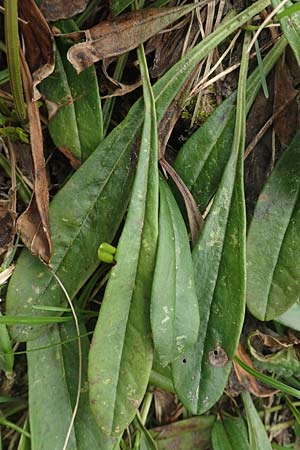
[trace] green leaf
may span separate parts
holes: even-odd
[[[151,326],[155,349],[162,365],[166,365],[176,359],[179,355],[196,341],[199,329],[199,312],[195,287],[192,260],[186,228],[178,206],[166,182],[161,177],[160,182],[159,237],[151,296]]]
[[[247,428],[244,419],[241,417],[225,417],[215,423],[212,430],[212,438],[213,450],[250,450],[248,439]]]
[[[250,445],[251,450],[272,450],[272,446],[268,438],[266,431],[262,422],[254,405],[251,397],[248,392],[242,392],[241,396],[242,398],[246,413],[248,428],[249,437]]]
[[[52,268],[58,275],[72,299],[98,265],[97,250],[101,242],[111,242],[122,219],[128,200],[132,177],[134,153],[135,149],[134,144],[143,119],[143,102],[139,101],[132,107],[124,121],[110,133],[53,199],[50,208],[53,253],[51,261]],[[29,314],[35,316],[46,315],[42,311],[34,310],[33,305],[65,306],[66,302],[65,297],[50,271],[35,257],[25,250],[21,254],[9,284],[7,298],[7,314],[25,316]],[[161,120],[170,104],[197,63],[202,59],[221,42],[239,27],[246,23],[250,18],[268,6],[270,0],[259,0],[204,39],[189,53],[168,71],[155,85],[153,90],[156,103],[157,121]],[[22,341],[36,337],[38,330],[27,326],[11,327],[12,336],[17,340]]]
[[[291,328],[295,330],[300,331],[300,303],[296,302],[284,313],[278,317],[277,316],[276,321],[285,326]]]
[[[300,399],[300,390],[295,389],[295,388],[269,376],[265,375],[249,366],[241,360],[236,356],[234,357],[235,361],[246,371],[251,375],[256,378],[263,383],[274,388],[274,389],[279,390],[287,394],[295,397],[299,399]]]
[[[299,193],[300,185],[300,136],[298,132],[294,139],[277,164],[259,197],[247,237],[247,305],[251,313],[260,320],[264,321],[273,319],[279,316],[289,309],[299,298],[300,282],[300,266],[294,263],[300,258],[300,242],[298,238],[300,227],[300,197]]]
[[[72,413],[72,409],[65,377],[63,356],[61,346],[56,345],[60,340],[59,327],[55,325],[45,334],[27,344],[27,348],[30,352],[27,354],[29,385],[29,410],[31,434],[31,446],[32,450],[62,450],[71,420]],[[77,449],[75,433],[72,429],[68,448]],[[50,344],[54,344],[54,346],[41,350],[37,349]]]
[[[300,66],[300,13],[299,9],[294,11],[290,12],[288,16],[281,16],[279,20],[282,30],[289,44],[293,51],[295,58]],[[282,13],[286,12],[295,5],[291,2],[288,2],[284,5]],[[274,8],[280,4],[280,0],[272,0],[272,4]]]
[[[244,318],[245,302],[245,246],[246,226],[243,181],[243,165],[246,113],[246,85],[248,62],[247,46],[250,42],[247,34],[244,45],[238,88],[236,122],[232,150],[217,193],[208,217],[205,222],[198,241],[193,251],[196,291],[198,296],[201,325],[197,341],[193,347],[182,355],[173,365],[173,380],[176,392],[183,404],[194,414],[200,414],[208,410],[218,399],[222,395],[231,367],[231,362],[236,350]]]
[[[175,169],[191,192],[197,203],[202,214],[207,207],[219,184],[231,150],[234,132],[235,118],[235,104],[236,94],[234,93],[219,106],[204,123],[187,141],[180,150],[176,158],[174,166]],[[261,86],[261,78],[259,69],[256,69],[249,77],[247,81],[247,114],[249,111],[254,101]],[[263,64],[265,76],[268,74],[286,47],[286,40],[282,39],[276,43],[272,49],[264,59]]]
[[[215,416],[211,415],[207,416],[203,416],[190,418],[185,420],[181,420],[177,422],[150,430],[157,444],[159,450],[176,450],[174,449],[187,450],[195,449],[200,450],[205,450],[210,447],[210,441],[211,430],[215,420]]]
[[[14,359],[14,355],[11,342],[10,337],[8,333],[7,328],[5,324],[0,324],[0,370],[2,370],[7,374],[5,375],[10,375],[13,373]],[[2,317],[2,313],[0,311],[0,317]]]
[[[151,371],[153,356],[149,317],[151,284],[154,269],[158,230],[158,167],[157,162],[158,148],[155,104],[147,68],[147,64],[143,49],[139,49],[138,53],[143,85],[143,92],[145,105],[143,130],[141,140],[139,158],[126,222],[117,249],[115,257],[117,263],[111,273],[95,329],[89,357],[89,375],[91,407],[97,422],[104,433],[120,435],[133,419],[145,393]]]
[[[133,3],[133,0],[113,0],[111,3],[111,9],[113,16],[117,16],[129,6]]]
[[[66,154],[69,152],[80,161],[84,161],[95,149],[103,139],[103,132],[102,113],[96,72],[94,66],[86,70],[78,76],[73,66],[68,61],[66,56],[68,48],[60,41],[57,41],[55,71],[40,84],[40,90],[44,96],[49,113],[49,120],[48,127],[50,135],[55,145],[59,148]],[[77,29],[73,21],[67,21],[67,27],[64,23],[63,31],[67,32],[76,31]]]
[[[78,382],[78,347],[74,323],[58,326],[56,325],[41,336],[27,344],[27,349],[31,351],[27,355],[29,379],[29,410],[31,434],[31,450],[62,450],[70,423],[75,401]],[[99,449],[104,450],[113,450],[115,439],[105,437],[96,425],[89,406],[87,382],[87,357],[89,346],[89,341],[86,337],[81,339],[83,358],[82,383],[81,396],[73,430],[72,430],[68,449],[83,450]],[[61,346],[59,342],[69,340],[71,341]],[[81,333],[85,334],[85,329],[81,326]],[[38,349],[47,345],[48,348]]]

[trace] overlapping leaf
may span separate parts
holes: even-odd
[[[242,393],[242,398],[246,413],[247,418],[248,430],[250,445],[251,450],[272,450],[272,446],[268,438],[266,431],[257,411],[250,395],[247,391]]]
[[[280,18],[280,24],[283,32],[293,51],[295,58],[300,66],[300,11],[296,10],[287,15]],[[284,11],[288,12],[288,9],[294,5],[292,1],[286,3],[284,7]],[[280,4],[280,0],[272,0],[272,4],[274,8]]]
[[[28,352],[27,356],[29,377],[29,408],[31,439],[31,450],[62,450],[71,421],[72,414],[75,402],[78,383],[78,346],[74,324],[72,322],[67,324],[53,327],[45,334],[27,344]],[[104,436],[97,426],[92,415],[89,404],[87,382],[87,357],[89,346],[89,341],[87,335],[81,339],[83,355],[82,383],[80,403],[75,421],[74,428],[71,433],[68,449],[77,450],[89,450],[93,449],[112,450],[116,440]],[[85,329],[82,325],[81,332],[85,334]],[[66,342],[62,346],[61,342]]]
[[[96,268],[97,264],[97,250],[99,243],[112,240],[123,215],[128,199],[132,176],[131,156],[134,151],[135,138],[141,125],[143,106],[139,100],[132,108],[124,121],[112,131],[55,197],[51,203],[50,214],[53,248],[51,266],[58,275],[72,298]],[[65,298],[50,271],[28,252],[23,251],[19,259],[14,274],[9,285],[7,300],[7,313],[13,315],[47,315],[40,310],[33,309],[33,305],[65,305]],[[260,0],[220,27],[205,39],[163,76],[156,84],[153,89],[156,102],[157,120],[161,120],[167,108],[197,63],[230,34],[269,4],[269,0]],[[27,326],[20,326],[10,329],[16,340],[26,340],[36,336],[37,330]]]
[[[94,68],[89,68],[83,74],[78,75],[66,58],[67,48],[58,40],[56,52],[56,63],[54,72],[41,84],[40,89],[45,99],[49,114],[49,120],[48,127],[50,135],[55,145],[72,160],[72,156],[80,161],[84,161],[95,149],[99,144],[103,138],[102,121],[102,114],[99,93],[99,87],[97,82],[96,73]],[[76,29],[72,20],[63,24],[63,31]]]
[[[222,103],[211,115],[206,121],[188,140],[183,146],[177,155],[174,166],[176,170],[187,186],[190,190],[198,205],[201,212],[204,212],[210,200],[216,191],[219,184],[227,161],[230,153],[234,133],[235,115],[235,94]],[[249,77],[247,81],[247,114],[249,111],[261,86],[261,78],[258,68]],[[264,59],[264,68],[265,74],[268,74],[285,48],[287,43],[285,39],[281,39],[272,49]]]
[[[259,197],[247,237],[247,305],[251,313],[260,320],[270,320],[279,316],[289,309],[299,299],[300,281],[300,266],[294,262],[300,258],[300,243],[298,238],[300,226],[300,197],[299,193],[300,187],[300,136],[298,132],[294,139],[277,164]]]
[[[196,288],[199,304],[201,325],[197,341],[193,347],[182,355],[173,365],[173,381],[177,394],[186,407],[194,414],[200,414],[210,408],[222,394],[231,368],[231,362],[236,350],[244,318],[245,300],[245,243],[246,229],[243,181],[243,160],[245,136],[246,108],[246,85],[248,61],[246,50],[249,40],[245,38],[238,88],[236,122],[232,150],[217,193],[208,217],[203,227],[198,241],[193,251]]]
[[[214,426],[212,430],[212,438],[213,450],[250,450],[248,438],[247,428],[244,419],[241,417],[223,417],[220,421],[215,422]]]
[[[162,365],[166,365],[174,360],[186,349],[196,341],[199,329],[199,313],[194,281],[193,266],[188,237],[184,222],[175,200],[167,184],[161,178],[160,185],[159,237],[151,297],[151,325],[154,344]]]
[[[107,434],[121,435],[134,417],[144,395],[149,379],[152,363],[152,343],[150,335],[150,299],[151,285],[155,262],[158,230],[158,167],[157,163],[158,149],[155,104],[147,68],[147,63],[143,50],[139,48],[139,60],[143,84],[143,92],[145,105],[143,129],[138,163],[126,222],[118,246],[116,256],[117,264],[112,270],[95,329],[89,357],[89,375],[91,407],[101,430]]]

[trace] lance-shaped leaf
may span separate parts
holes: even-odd
[[[50,135],[55,145],[68,157],[74,156],[77,160],[84,161],[92,153],[102,140],[103,134],[102,113],[99,94],[99,89],[95,69],[91,67],[79,76],[66,58],[67,48],[62,42],[57,41],[56,58],[56,63],[54,72],[41,84],[40,89],[45,99],[49,114],[49,120],[48,127]],[[72,21],[68,21],[61,25],[64,31],[77,29]]]
[[[204,212],[209,202],[216,191],[219,184],[227,161],[231,150],[234,132],[235,120],[235,103],[236,95],[234,93],[219,106],[206,121],[187,141],[180,150],[176,158],[174,166],[175,169],[191,192],[197,203],[201,212]],[[247,114],[249,111],[254,101],[261,86],[261,78],[258,68],[249,77],[247,81]],[[284,38],[277,42],[264,59],[264,74],[268,74],[286,47],[287,42]]]
[[[193,414],[200,414],[209,409],[221,395],[225,386],[231,367],[231,362],[236,350],[243,322],[245,305],[245,239],[246,231],[244,193],[243,186],[243,159],[245,136],[246,108],[246,82],[248,62],[247,47],[249,40],[246,35],[244,45],[240,73],[237,100],[237,109],[234,139],[231,154],[227,164],[217,193],[209,215],[206,220],[198,241],[193,251],[196,289],[198,298],[201,324],[197,341],[193,347],[182,355],[173,365],[173,380],[176,392],[183,403]]]
[[[151,9],[150,8],[134,11],[106,21],[101,21],[99,24],[88,30],[74,34],[73,37],[81,37],[83,33],[87,41],[76,44],[69,49],[67,55],[68,59],[78,73],[89,67],[94,63],[100,60],[110,58],[127,52],[137,47],[184,15],[195,9],[195,4],[180,7]]]
[[[241,394],[247,418],[248,430],[250,445],[251,450],[272,450],[272,446],[268,438],[264,425],[261,420],[249,393],[245,391]]]
[[[282,11],[278,14],[281,18],[279,19],[282,30],[289,44],[293,51],[295,58],[300,66],[300,13],[299,9],[292,10],[296,5],[291,1],[285,4]],[[280,4],[280,0],[272,0],[272,4],[274,8]],[[283,15],[285,11],[288,15]]]
[[[300,243],[298,238],[300,226],[300,134],[298,133],[277,164],[259,197],[247,237],[247,305],[251,313],[260,320],[270,320],[281,315],[299,299],[300,285],[300,266],[294,263],[300,258]]]
[[[100,243],[112,240],[119,225],[128,201],[133,166],[131,158],[134,153],[134,143],[143,119],[143,104],[139,100],[131,109],[124,121],[110,133],[53,199],[50,208],[50,215],[53,249],[51,265],[63,283],[72,299],[98,265],[97,250]],[[47,305],[60,306],[66,303],[65,297],[50,271],[36,258],[26,251],[22,251],[9,285],[6,303],[7,313],[11,315],[30,315],[34,316],[47,315],[45,311],[35,309],[34,305]],[[201,42],[164,75],[155,85],[153,90],[156,102],[157,122],[162,119],[168,106],[172,101],[197,63],[235,30],[268,5],[270,0],[260,0],[220,27]],[[27,340],[37,336],[38,329],[23,325],[11,327],[11,333],[16,340]]]
[[[154,269],[158,230],[158,167],[157,162],[158,152],[155,104],[147,68],[147,64],[143,49],[138,50],[143,86],[143,93],[145,105],[143,129],[138,163],[126,222],[118,246],[116,256],[117,264],[112,270],[96,326],[89,356],[89,375],[91,407],[97,422],[104,433],[120,435],[133,419],[137,409],[141,402],[149,380],[153,357],[149,315],[150,315],[150,298],[152,278]]]
[[[71,421],[73,409],[75,404],[78,382],[78,344],[74,324],[71,322],[65,325],[54,325],[47,333],[28,343],[27,348],[27,355],[29,379],[29,409],[31,440],[31,450],[62,450]],[[87,384],[87,358],[89,347],[89,340],[86,336],[81,338],[82,356],[82,384],[80,401],[73,429],[71,433],[68,449],[77,450],[88,450],[95,449],[112,450],[115,442],[113,438],[104,437],[95,422],[89,404]],[[81,325],[81,334],[86,333],[85,327]]]
[[[213,450],[250,450],[248,438],[247,428],[244,419],[241,417],[223,417],[222,419],[217,421],[214,425],[212,431],[212,440]]]
[[[194,281],[193,265],[187,232],[183,218],[171,191],[165,181],[161,177],[160,184],[159,236],[154,276],[151,295],[151,325],[155,349],[163,366],[171,362],[196,341],[199,329],[199,313]]]

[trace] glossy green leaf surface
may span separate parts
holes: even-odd
[[[173,382],[178,396],[188,410],[195,414],[200,414],[206,411],[216,402],[223,392],[231,367],[231,361],[235,353],[239,339],[244,317],[245,303],[245,241],[246,231],[245,206],[243,184],[243,162],[245,135],[246,113],[246,85],[248,61],[246,46],[250,39],[245,39],[239,81],[235,130],[232,150],[213,204],[193,251],[196,290],[198,298],[201,324],[197,341],[191,349],[183,353],[182,357],[173,363]]]
[[[268,180],[259,197],[250,226],[247,239],[247,305],[251,313],[260,320],[270,320],[279,316],[289,309],[299,298],[300,286],[300,264],[294,263],[300,259],[300,243],[299,239],[300,221],[300,136],[298,132],[291,144],[280,159]]]
[[[103,132],[102,113],[96,72],[94,67],[89,68],[79,75],[78,75],[73,67],[66,58],[67,48],[62,42],[57,42],[56,53],[56,63],[54,72],[40,84],[40,88],[45,100],[49,113],[49,120],[48,127],[50,135],[55,145],[59,148],[66,154],[69,152],[76,158],[81,161],[86,160],[99,144],[103,137]],[[69,26],[67,31],[75,31],[76,27]],[[72,20],[67,22],[72,25]]]
[[[297,10],[286,16],[279,19],[280,25],[283,32],[289,44],[293,51],[295,58],[300,66],[300,11]],[[295,4],[291,1],[285,4],[283,8],[280,12],[286,11]],[[280,0],[272,0],[272,4],[274,8],[280,4]]]
[[[244,419],[241,417],[225,417],[220,420],[216,421],[213,427],[212,432],[212,440],[213,450],[250,450],[248,438],[247,428]]]
[[[47,333],[28,343],[26,347],[29,351],[27,355],[29,375],[29,411],[31,435],[31,450],[62,450],[70,423],[75,401],[78,381],[78,345],[75,339],[76,335],[74,324],[69,322],[67,325],[53,326]],[[95,422],[89,406],[87,379],[87,355],[89,347],[88,337],[81,338],[83,357],[82,386],[79,407],[67,450],[89,450],[93,449],[112,450],[115,443],[114,439],[103,436]],[[73,340],[60,346],[60,341],[66,341]],[[44,346],[49,346],[48,348],[38,349]],[[80,331],[85,332],[84,326]]]
[[[97,250],[100,242],[111,242],[116,232],[127,205],[132,178],[133,165],[130,159],[135,152],[134,142],[142,123],[143,115],[143,104],[139,100],[131,109],[125,120],[110,133],[53,199],[50,208],[53,254],[50,264],[65,286],[72,299],[98,265]],[[33,305],[47,305],[60,306],[66,304],[65,297],[51,273],[38,259],[25,250],[21,254],[9,284],[7,299],[7,313],[11,315],[43,315],[48,314],[34,309]],[[202,59],[224,39],[269,4],[269,0],[259,0],[244,11],[220,27],[201,42],[166,73],[155,85],[153,90],[156,103],[157,121],[161,120],[166,110],[197,63]],[[28,326],[11,327],[12,336],[17,340],[26,340],[36,337],[38,329]]]
[[[151,324],[154,346],[162,365],[166,365],[174,360],[186,349],[196,341],[199,329],[199,314],[197,298],[195,288],[192,258],[185,224],[173,195],[165,181],[161,177],[160,182],[159,234],[158,244],[151,296]]]
[[[158,148],[155,104],[147,68],[147,64],[143,49],[139,49],[138,53],[142,79],[145,108],[143,129],[141,139],[139,158],[126,221],[115,256],[117,262],[113,269],[106,289],[99,316],[95,329],[89,357],[89,378],[91,407],[99,427],[105,434],[120,435],[133,419],[145,393],[149,379],[152,365],[153,355],[149,316],[151,284],[154,269],[158,230],[158,166],[157,162]]]
[[[253,402],[251,396],[248,392],[244,391],[241,395],[246,413],[250,446],[251,450],[272,450],[272,446],[269,440],[264,426],[260,418]]]
[[[174,164],[175,169],[191,192],[197,203],[201,212],[204,212],[210,200],[216,191],[219,184],[231,150],[234,132],[235,120],[235,104],[236,96],[234,93],[218,107],[205,122],[187,141],[179,151]],[[261,79],[258,68],[249,77],[247,81],[247,114],[249,111],[261,86]],[[282,39],[276,44],[264,59],[264,73],[268,74],[286,47],[286,40]]]

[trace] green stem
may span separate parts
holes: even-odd
[[[30,438],[30,434],[26,431],[12,422],[9,421],[5,419],[0,417],[0,424],[4,426],[8,427],[20,433],[21,434],[23,434],[29,438]]]
[[[20,65],[19,45],[18,24],[18,0],[5,0],[4,2],[5,14],[5,34],[7,53],[7,60],[11,89],[15,104],[17,114],[20,120],[22,121],[26,119],[26,108],[24,100],[22,83]]]

